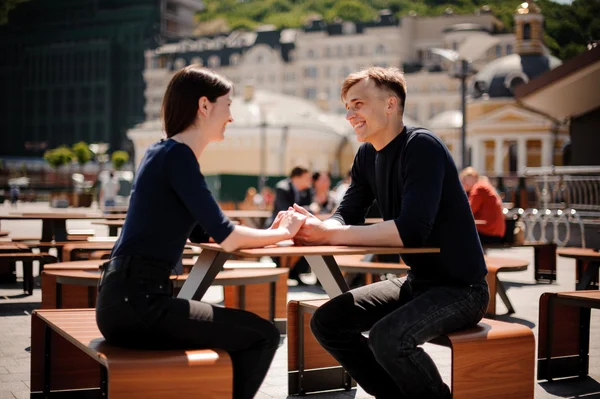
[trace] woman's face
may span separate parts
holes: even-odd
[[[229,93],[217,98],[216,102],[210,104],[210,110],[206,116],[206,127],[205,131],[210,135],[210,141],[222,141],[224,138],[224,134],[227,124],[234,121],[233,120],[230,109],[231,101],[230,95]]]

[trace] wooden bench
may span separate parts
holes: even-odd
[[[57,258],[46,253],[16,252],[10,253],[0,253],[0,262],[5,261],[12,263],[21,261],[23,265],[23,291],[32,296],[34,287],[33,266],[33,261],[39,261],[40,265],[40,270],[43,270],[44,264],[57,262]]]
[[[451,382],[453,399],[503,399],[507,398],[532,399],[534,395],[535,342],[532,330],[523,325],[483,319],[476,327],[446,335],[435,339],[431,343],[448,347],[452,350],[452,373]],[[317,342],[310,329],[310,319],[318,307],[328,300],[307,300],[305,301],[290,301],[288,305],[288,393],[292,395],[327,390],[343,389],[348,390],[354,385],[350,377],[333,357],[326,352]]]
[[[112,346],[105,342],[97,327],[94,309],[75,310],[35,310],[32,315],[31,344],[31,398],[45,398],[60,394],[75,398],[144,399],[160,399],[171,397],[181,399],[204,398],[223,399],[232,397],[233,377],[231,360],[226,352],[211,350],[172,350],[158,351],[126,349]]]
[[[509,314],[516,313],[509,299],[503,283],[498,277],[498,273],[509,272],[517,272],[526,270],[528,266],[528,262],[525,260],[511,258],[490,256],[485,256],[486,265],[488,270],[488,273],[486,277],[488,284],[490,295],[490,300],[486,314],[487,317],[496,317],[496,294],[498,294],[507,308]]]
[[[484,249],[504,249],[513,248],[532,247],[534,250],[534,279],[538,282],[546,282],[551,283],[556,281],[557,265],[557,246],[555,243],[537,242],[527,242],[520,244],[513,244],[509,243],[501,244],[489,244],[483,245]]]
[[[545,293],[540,297],[539,311],[538,358],[537,379],[551,381],[555,378],[574,377],[587,377],[589,370],[590,324],[591,309],[600,309],[600,291],[596,290],[585,291]]]
[[[526,270],[528,266],[528,262],[524,260],[510,258],[490,256],[485,256],[486,263],[488,270],[487,278],[490,294],[490,302],[487,311],[487,317],[496,317],[496,294],[499,294],[502,300],[506,306],[509,314],[515,313],[514,309],[507,295],[506,290],[502,282],[498,277],[498,273],[503,272],[516,272]],[[347,255],[345,256],[336,256],[335,259],[342,272],[349,273],[364,273],[367,275],[366,284],[373,283],[373,275],[378,274],[385,274],[389,273],[399,275],[405,275],[411,268],[404,263],[394,263],[372,262],[362,260],[362,255]]]

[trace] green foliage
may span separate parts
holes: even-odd
[[[56,169],[63,165],[68,164],[72,162],[75,156],[71,149],[66,146],[62,146],[55,149],[48,150],[44,154],[44,158],[48,163],[51,167]]]
[[[114,169],[119,170],[128,162],[129,158],[129,157],[128,153],[124,151],[119,150],[114,152],[113,151],[111,158],[112,164]]]
[[[300,27],[305,23],[308,16],[317,14],[323,16],[326,20],[331,21],[338,17],[344,20],[357,21],[369,21],[376,17],[378,10],[388,9],[398,17],[406,16],[413,10],[420,16],[442,15],[447,8],[451,8],[455,14],[466,14],[473,13],[484,5],[488,5],[493,13],[504,25],[504,31],[513,32],[513,15],[522,0],[303,0],[204,0],[205,10],[197,14],[197,18],[200,23],[215,20],[220,18],[226,21],[230,29],[240,29],[251,30],[262,24],[271,24],[280,29]],[[600,40],[600,0],[574,0],[571,5],[557,3],[551,0],[536,0],[545,18],[546,31],[545,42],[554,55],[564,60],[584,50],[588,40]]]
[[[327,21],[333,21],[337,18],[341,18],[343,20],[357,22],[364,20],[372,20],[376,15],[375,10],[368,5],[358,0],[339,0],[325,15]]]
[[[8,20],[9,12],[16,7],[19,3],[23,3],[29,0],[2,0],[2,2],[0,5],[0,25],[2,25],[8,22]]]
[[[83,165],[92,159],[93,155],[92,151],[89,149],[89,145],[82,141],[81,141],[73,145],[72,150],[79,165]]]

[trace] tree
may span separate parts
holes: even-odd
[[[88,144],[82,141],[81,141],[73,145],[72,150],[77,161],[79,165],[83,165],[92,159],[93,155],[92,151],[90,149]]]
[[[57,148],[49,150],[44,153],[44,158],[52,168],[57,169],[61,166],[67,164],[71,163],[74,158],[74,154],[67,146],[62,146]]]
[[[20,3],[22,3],[29,0],[3,0],[1,5],[0,6],[0,25],[6,24],[8,21],[8,15],[10,11],[16,7]]]
[[[128,162],[129,158],[129,156],[127,152],[119,150],[120,151],[117,151],[113,152],[111,159],[114,169],[119,170]]]
[[[341,0],[334,5],[326,15],[328,20],[333,21],[337,16],[343,20],[356,22],[373,19],[376,15],[375,10],[368,5],[356,0]]]

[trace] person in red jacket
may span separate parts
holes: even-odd
[[[472,167],[468,167],[460,172],[461,181],[465,190],[468,195],[469,201],[475,220],[481,220],[485,222],[476,226],[482,244],[487,244],[500,243],[505,233],[506,228],[502,205],[502,201],[496,190],[486,176],[479,176],[478,172]]]

